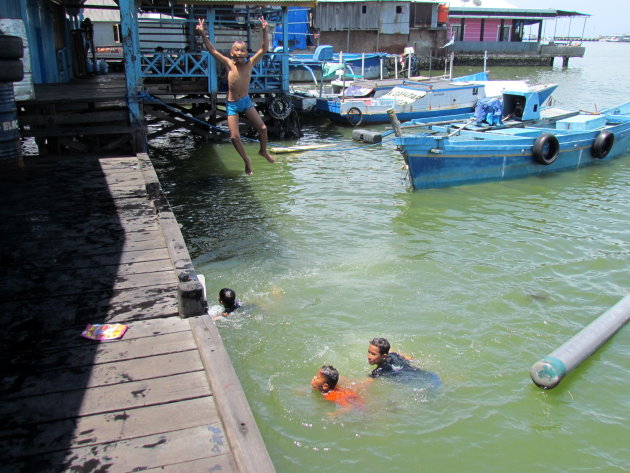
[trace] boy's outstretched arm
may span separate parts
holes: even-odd
[[[260,20],[262,28],[262,40],[261,45],[257,52],[253,56],[251,60],[252,64],[255,64],[260,61],[269,48],[268,29],[267,31],[268,24],[264,17],[260,17]]]
[[[231,62],[229,58],[220,53],[209,40],[204,28],[204,19],[199,19],[196,28],[197,33],[201,36],[205,46],[209,53],[219,61],[225,65],[229,66]]]

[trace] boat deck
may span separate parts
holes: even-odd
[[[184,319],[179,317],[177,270],[191,263],[177,223],[163,197],[149,198],[158,181],[147,155],[136,156],[28,158],[24,168],[2,171],[1,243],[0,314],[3,330],[0,337],[3,371],[0,390],[2,425],[0,445],[4,453],[3,472],[106,471],[110,473],[136,471],[189,472],[208,471],[273,473],[274,469],[218,331],[207,315]],[[98,342],[80,337],[87,323],[125,323],[129,329],[120,341]]]

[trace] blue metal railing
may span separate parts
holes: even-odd
[[[141,54],[141,78],[208,78],[208,92],[214,93],[228,90],[227,87],[218,80],[214,91],[210,79],[216,62],[208,52],[180,53],[182,54],[156,53]],[[286,55],[279,53],[267,53],[263,59],[256,65],[252,71],[249,93],[281,93],[288,91],[288,80],[285,88],[282,71],[284,62],[288,62]]]

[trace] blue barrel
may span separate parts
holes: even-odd
[[[16,105],[13,87],[13,83],[0,83],[0,165],[5,165],[18,164],[21,160],[21,147]]]

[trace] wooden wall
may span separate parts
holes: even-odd
[[[322,31],[371,30],[379,30],[383,34],[409,34],[410,2],[401,2],[373,2],[359,3],[355,2],[349,3],[334,2],[330,3],[319,3],[315,9],[315,19],[316,27]]]

